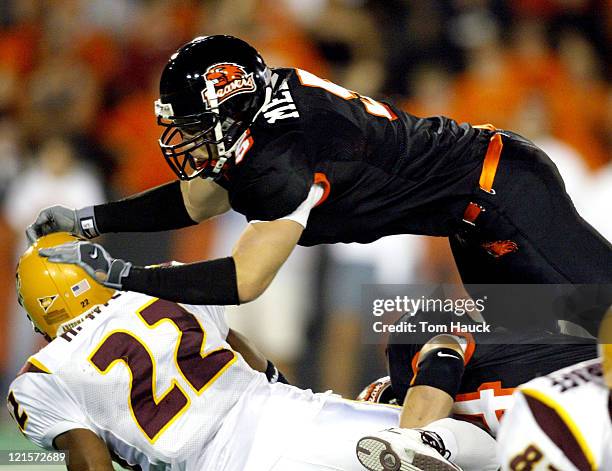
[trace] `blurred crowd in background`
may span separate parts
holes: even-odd
[[[26,246],[24,230],[41,208],[58,203],[77,208],[132,194],[175,178],[164,161],[156,143],[160,133],[153,112],[160,72],[172,52],[195,36],[222,33],[236,35],[255,45],[270,66],[300,67],[366,95],[389,100],[418,116],[442,114],[475,124],[487,123],[519,132],[539,144],[557,164],[575,204],[586,219],[612,240],[612,65],[612,0],[1,0],[0,5],[0,367],[0,387],[5,388],[28,356],[42,345],[14,300],[14,266]],[[231,324],[254,340],[295,384],[353,396],[368,381],[384,374],[384,346],[362,345],[361,330],[368,320],[360,311],[361,284],[459,282],[446,239],[403,236],[386,238],[368,246],[338,245],[296,250],[267,293],[253,303],[230,309]],[[169,260],[191,261],[227,255],[246,222],[239,214],[229,214],[210,222],[172,233],[107,235],[102,240],[112,254],[144,265]]]

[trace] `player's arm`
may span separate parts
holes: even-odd
[[[255,299],[264,292],[295,247],[304,229],[310,211],[316,203],[319,192],[312,193],[291,215],[277,220],[252,222],[244,231],[235,246],[231,257],[166,268],[146,268],[133,267],[123,283],[122,289],[139,292],[174,301],[195,304],[217,304],[221,305],[245,303]]]
[[[264,373],[270,383],[274,383],[279,382],[289,384],[285,376],[276,367],[248,338],[232,329],[229,329],[226,340],[233,350],[241,354],[241,355],[250,367],[257,371]]]
[[[87,242],[70,243],[50,248],[40,249],[39,254],[56,263],[72,263],[81,267],[107,287],[128,291],[135,291],[171,301],[199,305],[228,305],[244,303],[255,299],[264,291],[296,245],[303,230],[303,226],[293,221],[279,220],[249,225],[241,237],[231,257],[176,266],[139,267],[120,259],[113,259],[101,245]]]
[[[449,416],[454,402],[454,398],[459,389],[464,370],[464,353],[456,337],[448,335],[438,335],[427,342],[420,350],[416,374],[406,395],[400,418],[400,428],[412,428],[421,427],[432,422]]]
[[[112,258],[101,245],[84,242],[73,243],[40,250],[40,255],[48,257],[51,262],[77,264],[107,287],[128,291],[134,291],[176,302],[200,305],[225,305],[238,304],[254,300],[266,289],[297,243],[305,227],[310,211],[323,196],[323,189],[317,185],[313,185],[306,198],[291,214],[272,221],[252,221],[239,239],[231,257],[170,267],[157,266],[148,268],[135,266],[129,262]]]
[[[232,349],[241,354],[241,355],[250,367],[259,372],[265,372],[267,365],[267,360],[264,354],[257,349],[256,347],[248,338],[232,329],[229,329],[226,341],[228,342]]]
[[[68,471],[113,471],[112,459],[106,445],[96,434],[89,430],[85,429],[73,429],[59,435],[54,439],[54,446],[59,450],[63,450],[68,451],[68,463],[67,467]]]
[[[7,400],[9,411],[19,429],[30,441],[47,450],[69,450],[68,463],[68,470],[103,471],[112,470],[110,456],[105,444],[90,428],[88,419],[80,406],[66,389],[64,385],[55,375],[37,367],[33,369],[29,361],[24,367],[23,372],[11,384]]]
[[[26,234],[31,244],[39,237],[48,233],[64,231],[73,233],[86,238],[92,238],[104,233],[115,232],[148,232],[177,229],[193,225],[201,221],[226,212],[230,209],[227,191],[213,182],[201,179],[195,179],[188,181],[173,181],[121,200],[77,209],[72,209],[61,206],[48,207],[40,212],[35,222],[27,228]]]
[[[240,302],[252,301],[261,295],[269,285],[278,271],[287,259],[296,245],[304,229],[300,224],[294,221],[280,219],[282,220],[249,224],[238,241],[232,253],[236,269],[237,290]]]
[[[94,219],[98,233],[119,232],[148,232],[177,229],[189,226],[228,211],[230,208],[227,191],[212,181],[197,178],[189,181],[174,181],[118,201],[98,205],[93,207]]]
[[[465,354],[459,339],[455,336],[442,334],[434,337],[420,347],[417,352],[418,360],[413,363],[413,372],[405,380],[410,383],[404,397],[394,398],[404,402],[400,418],[400,427],[405,428],[417,428],[449,416],[464,372]],[[391,397],[400,391],[391,391],[391,378],[387,376],[377,380],[364,389],[359,395],[358,400],[373,402],[387,403]],[[388,355],[393,352],[394,344],[390,344],[387,351]],[[393,359],[388,361],[396,361],[396,355]]]

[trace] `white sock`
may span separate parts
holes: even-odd
[[[465,471],[496,471],[500,466],[496,458],[496,442],[490,435],[480,428],[470,423],[449,418],[444,418],[431,423],[421,429],[434,432],[439,435],[443,441],[446,448],[451,454],[450,460]]]

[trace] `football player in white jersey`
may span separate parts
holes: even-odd
[[[515,394],[515,403],[505,414],[498,437],[498,452],[503,470],[538,471],[555,471],[612,470],[612,309],[605,318],[600,329],[600,358],[580,363],[533,380],[521,386]]]
[[[117,293],[98,284],[81,269],[73,265],[52,264],[38,254],[39,249],[58,245],[76,238],[59,232],[39,239],[20,259],[17,274],[19,300],[38,331],[52,342],[30,358],[11,385],[8,396],[8,409],[27,438],[43,448],[69,450],[68,470],[112,471],[112,460],[139,470],[289,471],[363,470],[355,454],[356,440],[371,432],[400,424],[400,408],[347,401],[330,393],[318,394],[280,383],[270,384],[266,376],[250,367],[241,354],[235,351],[227,341],[228,331],[222,307],[179,304],[133,292]],[[487,469],[493,456],[483,457],[487,462],[465,459],[460,455],[462,437],[473,434],[481,439],[481,448],[491,448],[491,438],[473,425],[441,417],[435,403],[417,396],[408,402],[416,414],[409,420],[418,427],[431,418],[440,419],[419,431],[411,431],[414,440],[404,438],[406,455],[393,464],[390,457],[380,452],[380,463],[368,469],[393,470],[419,470],[434,466],[441,471],[455,471],[461,469],[439,453],[438,435],[455,434],[457,454],[451,458],[459,463],[470,462],[465,471]]]

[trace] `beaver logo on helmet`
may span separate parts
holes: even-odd
[[[231,97],[243,93],[253,93],[256,89],[256,85],[254,80],[253,73],[247,74],[243,67],[234,63],[219,63],[213,65],[208,68],[205,74],[206,80],[212,82],[214,86],[219,104]],[[205,103],[209,103],[203,90],[202,92],[202,97]]]

